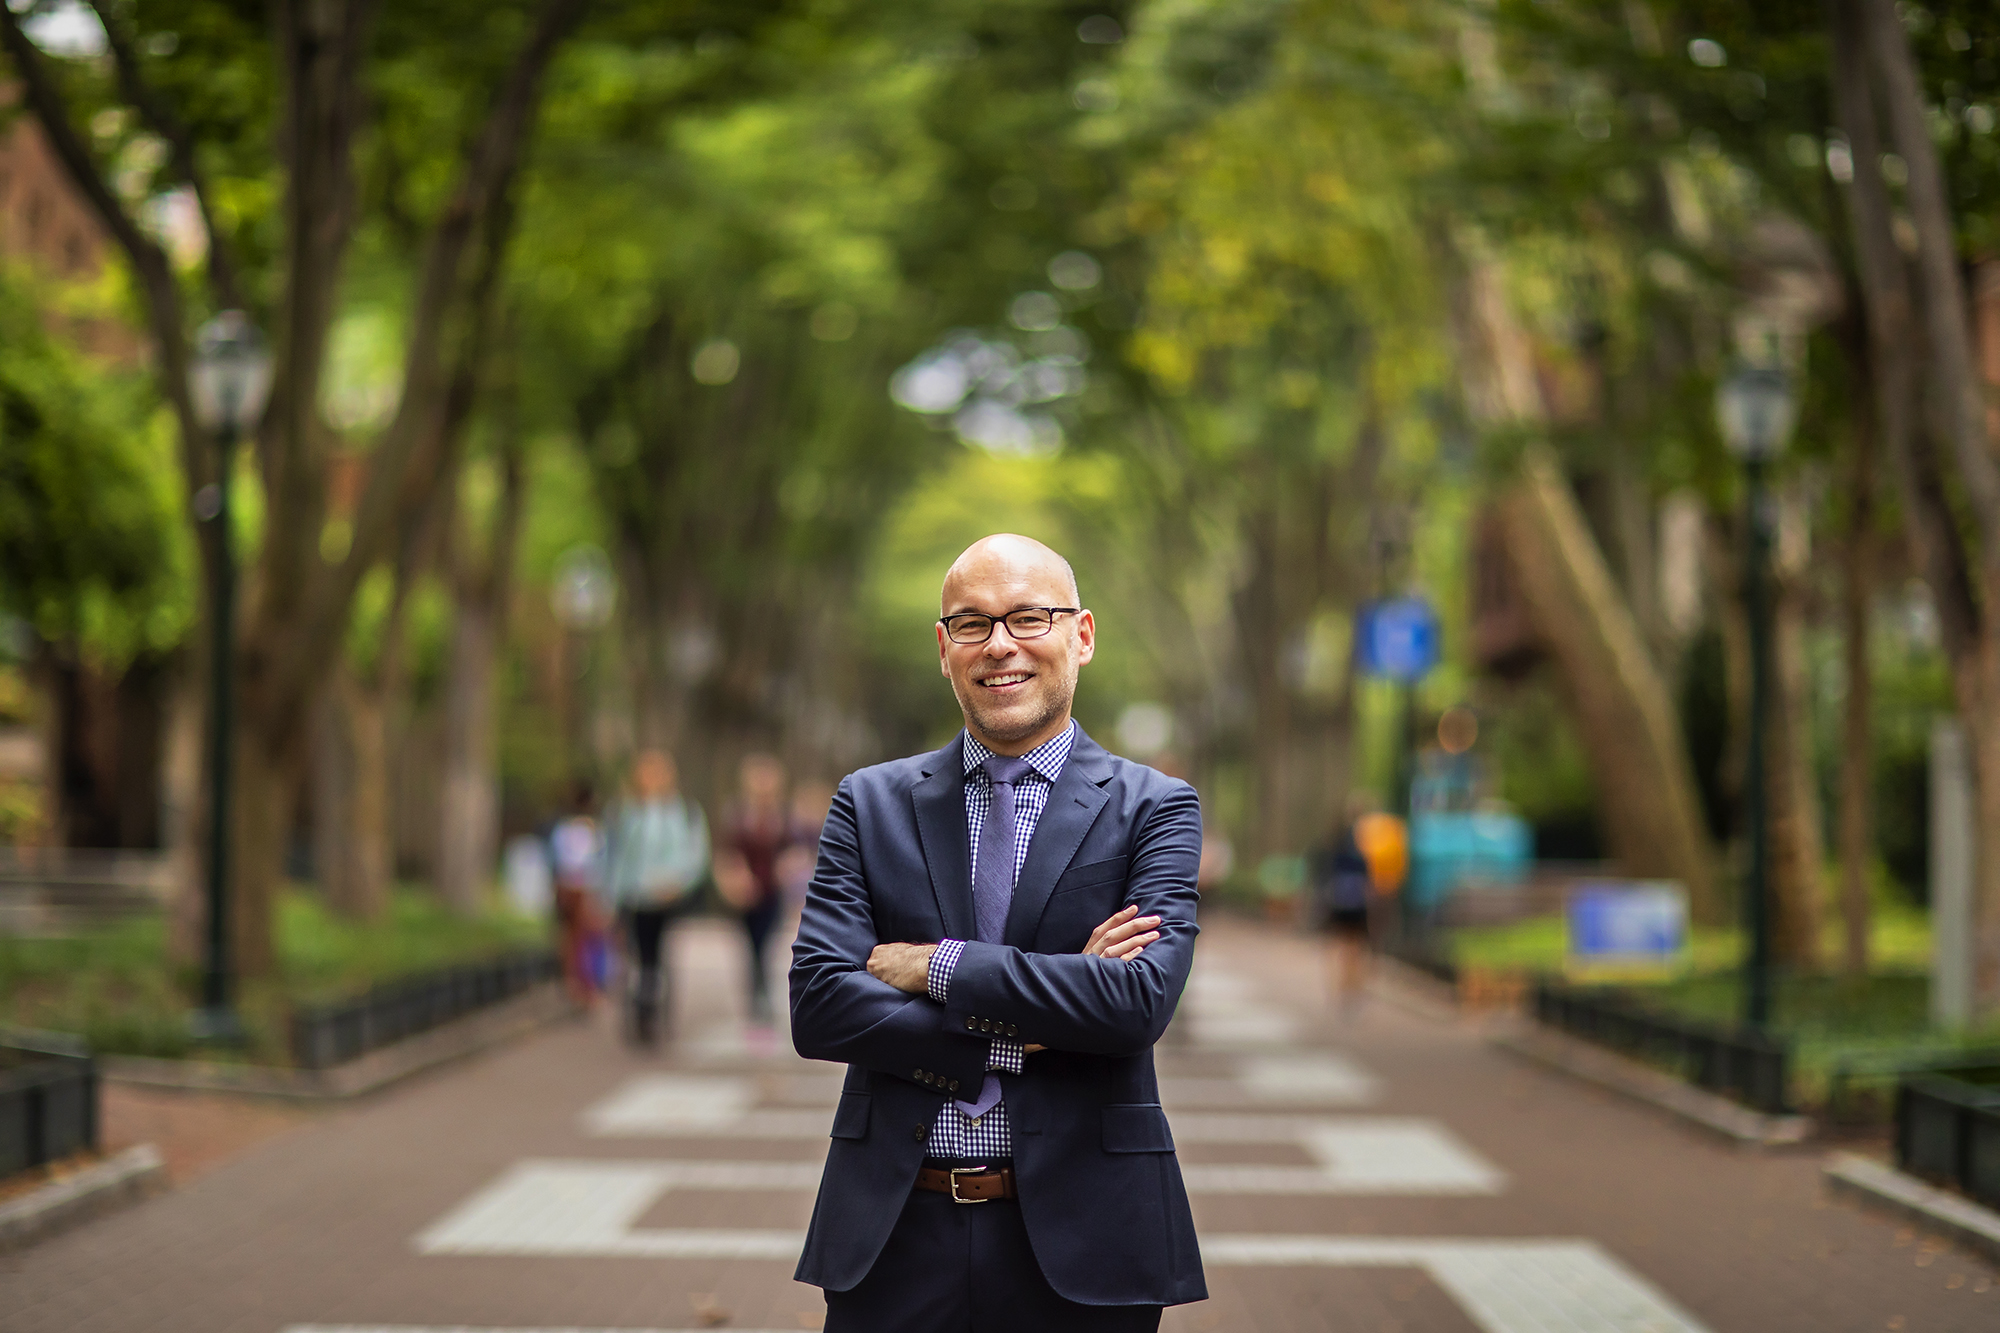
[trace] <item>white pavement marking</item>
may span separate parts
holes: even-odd
[[[671,1189],[749,1189],[813,1191],[822,1168],[818,1162],[556,1162],[528,1160],[514,1164],[500,1178],[415,1238],[415,1249],[424,1254],[614,1255],[698,1258],[794,1259],[800,1251],[800,1235],[791,1231],[642,1229],[632,1224]]]
[[[1414,1266],[1423,1269],[1460,1303],[1466,1314],[1487,1333],[1706,1333],[1705,1327],[1593,1243],[1572,1240],[1347,1238],[1305,1235],[1226,1235],[1201,1239],[1204,1262],[1216,1266]]]
[[[1352,1118],[1295,1121],[1287,1138],[1302,1145],[1318,1162],[1318,1171],[1292,1166],[1246,1165],[1183,1165],[1183,1176],[1190,1193],[1372,1195],[1385,1196],[1498,1194],[1506,1188],[1506,1175],[1485,1161],[1437,1122],[1412,1118]],[[1185,1117],[1195,1124],[1175,1131],[1184,1142],[1260,1142],[1268,1139],[1230,1136],[1229,1131],[1263,1127],[1230,1117]],[[1203,1130],[1221,1131],[1204,1137]]]
[[[1260,1056],[1243,1059],[1232,1078],[1163,1077],[1160,1081],[1162,1100],[1169,1105],[1265,1105],[1360,1106],[1372,1103],[1380,1096],[1381,1081],[1347,1057],[1333,1053],[1300,1051],[1283,1057]]]
[[[818,1161],[740,1162],[716,1161],[526,1161],[520,1162],[418,1236],[414,1245],[422,1253],[590,1254],[678,1254],[704,1243],[696,1235],[740,1235],[733,1232],[684,1232],[634,1228],[634,1222],[673,1189],[813,1192],[823,1169]],[[1355,1123],[1309,1122],[1300,1140],[1317,1160],[1317,1167],[1191,1165],[1182,1170],[1188,1190],[1194,1194],[1431,1196],[1493,1194],[1504,1188],[1505,1177],[1435,1125],[1420,1121],[1368,1120]]]
[[[749,1111],[757,1099],[755,1081],[745,1078],[657,1074],[634,1077],[583,1113],[586,1131],[597,1136],[642,1135],[659,1131],[662,1126],[678,1129],[697,1127],[706,1129],[732,1124]]]
[[[1170,1117],[1176,1139],[1181,1144],[1293,1143],[1301,1147],[1320,1165],[1317,1171],[1285,1166],[1186,1166],[1183,1174],[1190,1190],[1203,1193],[1436,1195],[1498,1193],[1506,1186],[1506,1175],[1482,1159],[1438,1121],[1407,1117],[1317,1117],[1186,1113]],[[757,1088],[751,1079],[663,1074],[638,1076],[584,1113],[585,1129],[599,1137],[719,1137],[824,1141],[830,1120],[827,1110],[752,1110]]]
[[[1254,988],[1246,979],[1235,974],[1197,967],[1190,977],[1183,999],[1195,1046],[1224,1048],[1286,1045],[1298,1036],[1298,1021],[1292,1014],[1254,1000]]]
[[[1426,1271],[1485,1333],[1707,1333],[1704,1327],[1592,1243],[1571,1240],[1338,1237],[1303,1235],[1220,1235],[1201,1240],[1204,1262],[1211,1267],[1416,1267]],[[633,1229],[629,1224],[657,1198],[662,1181],[703,1186],[771,1164],[612,1163],[526,1163],[419,1238],[418,1249],[431,1254],[503,1254],[790,1261],[802,1250],[803,1232],[723,1229]]]
[[[662,1073],[635,1076],[583,1112],[585,1132],[598,1137],[698,1136],[767,1137],[819,1137],[825,1134],[838,1084],[837,1076],[777,1075],[777,1098],[764,1097],[774,1077]],[[1287,1058],[1256,1057],[1243,1060],[1233,1078],[1162,1078],[1162,1099],[1170,1106],[1360,1106],[1377,1099],[1381,1080],[1339,1054],[1302,1052]],[[789,1109],[757,1107],[765,1099],[792,1103]],[[800,1101],[825,1109],[801,1111]]]

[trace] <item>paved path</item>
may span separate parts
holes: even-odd
[[[1635,1106],[1505,1057],[1463,1025],[1379,1001],[1355,1022],[1335,1024],[1317,1002],[1318,961],[1310,944],[1242,923],[1212,921],[1199,950],[1195,984],[1163,1052],[1164,1091],[1192,1193],[1213,1300],[1168,1312],[1166,1330],[1338,1330],[1356,1333],[1976,1333],[2000,1330],[2000,1295],[1992,1270],[1820,1195],[1817,1154],[1745,1155]],[[789,1280],[822,1155],[836,1071],[747,1045],[737,1022],[738,944],[720,926],[696,922],[678,935],[686,1037],[666,1059],[621,1051],[606,1024],[577,1022],[292,1129],[180,1189],[0,1262],[0,1328],[9,1333],[326,1333],[817,1328],[819,1293]]]

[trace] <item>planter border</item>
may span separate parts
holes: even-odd
[[[560,984],[544,984],[512,999],[492,1005],[337,1066],[316,1070],[113,1055],[99,1056],[100,1076],[107,1081],[159,1088],[270,1097],[299,1101],[339,1101],[367,1095],[411,1076],[504,1043],[575,1011]]]
[[[2000,1264],[2000,1213],[1871,1158],[1843,1151],[1832,1156],[1823,1169],[1822,1180],[1830,1193],[1904,1217],[1971,1250],[1988,1263]]]
[[[1524,1029],[1490,1038],[1500,1048],[1576,1078],[1642,1101],[1749,1149],[1796,1147],[1808,1141],[1818,1129],[1813,1118],[1796,1114],[1774,1115],[1757,1111],[1718,1094],[1701,1089],[1666,1072],[1605,1048],[1554,1030],[1525,1025]]]
[[[25,1195],[0,1204],[0,1251],[24,1247],[81,1221],[139,1199],[165,1186],[165,1162],[152,1144],[141,1144],[47,1183]]]

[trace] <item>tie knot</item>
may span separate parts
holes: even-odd
[[[983,762],[982,767],[992,782],[1011,784],[1015,783],[1029,772],[1031,767],[1025,757],[990,755]]]

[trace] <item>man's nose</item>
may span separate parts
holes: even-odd
[[[984,646],[984,655],[993,658],[1004,658],[1018,652],[1018,646],[1008,630],[1005,622],[997,621]]]

